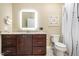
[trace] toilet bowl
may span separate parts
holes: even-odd
[[[68,51],[66,49],[66,45],[64,45],[64,44],[59,42],[55,42],[55,47],[56,51],[55,51],[57,56],[64,56],[66,51]]]
[[[60,56],[64,56],[66,51],[67,51],[66,45],[60,42],[59,41],[59,37],[61,36],[57,35],[53,35],[51,36],[52,38],[51,39],[53,44],[54,42],[54,46],[51,47],[54,47],[54,51],[55,55]]]

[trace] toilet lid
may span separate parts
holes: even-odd
[[[57,42],[54,44],[60,47],[65,47],[67,46],[62,43],[58,42]]]

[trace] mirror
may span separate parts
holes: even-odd
[[[23,30],[36,30],[38,25],[37,21],[38,23],[37,16],[38,14],[36,10],[30,10],[24,9],[26,10],[21,10],[20,13],[20,28]]]

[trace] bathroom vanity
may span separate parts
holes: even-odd
[[[46,34],[42,33],[43,34],[39,33],[31,33],[27,34],[26,32],[26,34],[16,33],[3,33],[1,34],[2,46],[2,55],[7,56],[26,56],[30,55],[28,56],[39,55],[37,56],[42,55],[46,55]]]
[[[11,33],[1,33],[2,47],[2,55],[7,56],[25,56],[30,55],[28,56],[39,55],[46,55],[46,34],[44,33],[39,33],[41,32],[37,33],[35,32],[31,33],[31,31],[36,31],[37,29],[38,27],[39,29],[38,24],[38,20],[37,15],[38,17],[38,12],[36,10],[32,10],[25,9],[21,10],[20,11],[20,16],[19,14],[20,19],[19,24],[20,26],[19,27],[21,31],[25,31],[23,30],[28,31],[30,31],[28,33],[24,32],[25,33],[20,32],[16,33],[17,32],[13,33],[15,32]]]

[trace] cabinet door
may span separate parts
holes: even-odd
[[[46,55],[46,47],[33,47],[33,55]]]
[[[44,46],[45,48],[46,44],[46,35],[42,34],[37,34],[33,35],[33,46]]]
[[[44,34],[37,34],[33,35],[33,55],[46,55],[46,35]]]
[[[17,55],[24,55],[22,56],[27,55],[32,55],[32,35],[28,34],[29,35],[18,35],[17,38]]]
[[[2,52],[2,55],[8,56],[12,56],[16,55],[16,40],[17,42],[16,37],[15,35],[8,34],[10,35],[6,34],[6,35],[2,35],[1,40],[2,38],[2,50],[1,48]]]
[[[2,35],[2,46],[5,47],[9,47],[16,46],[16,36],[14,35]]]
[[[3,48],[3,52],[2,55],[7,56],[15,56],[16,54],[16,48],[14,47],[9,47],[7,48]]]

